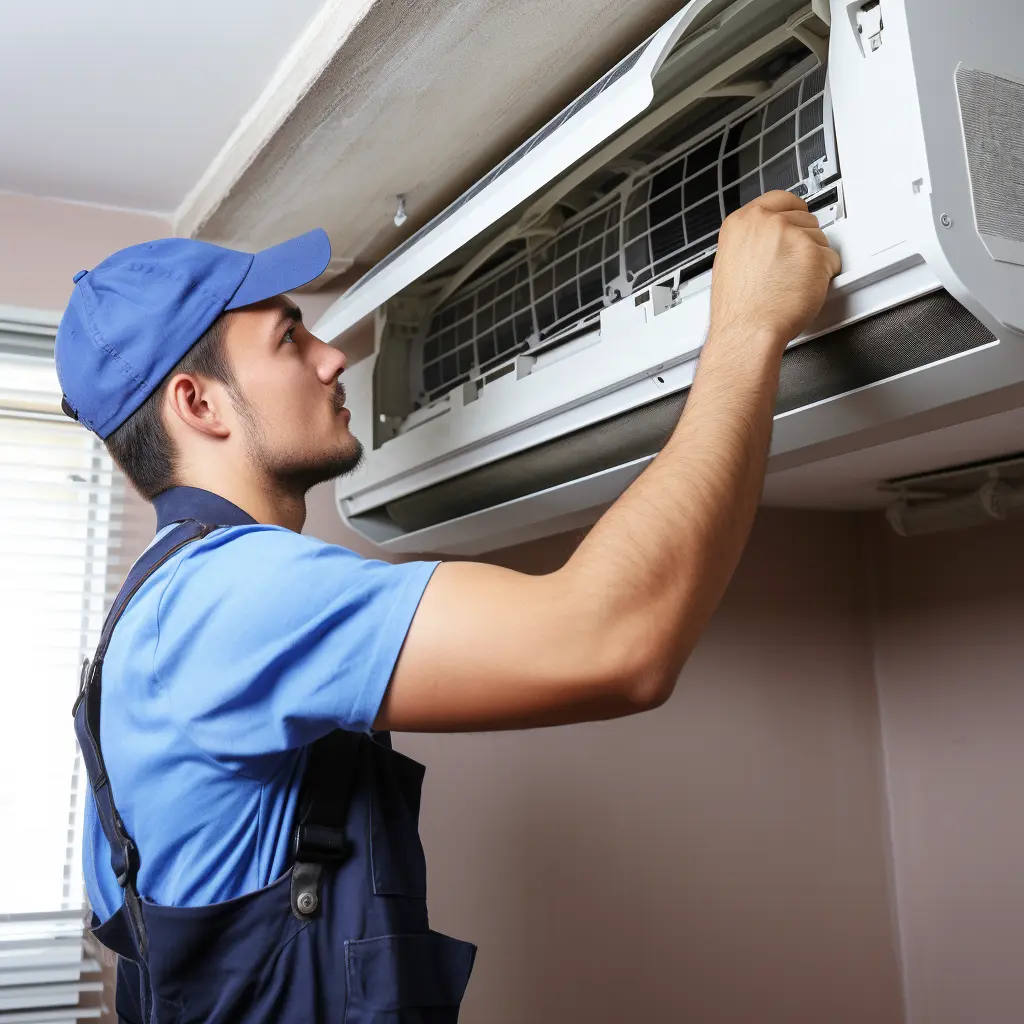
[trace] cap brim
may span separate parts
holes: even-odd
[[[324,229],[315,229],[255,254],[248,272],[225,309],[230,310],[260,302],[303,286],[313,281],[325,271],[331,259],[331,248],[329,239]]]

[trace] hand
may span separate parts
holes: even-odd
[[[830,280],[841,271],[841,261],[802,199],[786,191],[772,191],[754,200],[727,217],[721,229],[712,277],[711,332],[743,338],[746,343],[762,338],[780,357],[787,344],[804,330],[823,305]]]

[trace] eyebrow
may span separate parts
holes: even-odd
[[[302,312],[300,308],[290,304],[280,308],[279,317],[277,323],[278,326],[287,321],[294,323],[302,323]]]

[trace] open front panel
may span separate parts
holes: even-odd
[[[670,274],[676,283],[704,269],[715,249],[722,219],[748,201],[772,189],[790,189],[811,200],[824,190],[832,191],[837,168],[824,68],[812,59],[791,70],[754,102],[718,101],[733,110],[702,130],[692,129],[659,155],[615,164],[589,184],[597,197],[546,237],[527,236],[514,251],[498,253],[491,266],[453,292],[435,311],[413,346],[409,387],[412,407],[428,406],[460,384],[496,368],[520,352],[532,352],[577,335],[595,322],[602,308]]]

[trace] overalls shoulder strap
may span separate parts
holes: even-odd
[[[291,881],[291,911],[300,921],[317,910],[321,897],[321,880],[324,868],[343,864],[350,856],[351,844],[346,834],[347,819],[358,770],[358,763],[364,738],[359,734],[336,729],[310,746],[292,837],[293,867]]]
[[[146,951],[145,931],[136,884],[136,877],[139,865],[137,849],[117,811],[100,744],[100,716],[103,662],[114,628],[133,597],[147,580],[169,559],[186,545],[207,535],[216,527],[210,524],[186,520],[177,525],[152,545],[134,565],[107,615],[94,658],[83,663],[80,691],[73,708],[74,726],[94,797],[98,819],[109,845],[112,869],[123,891],[135,942],[142,956]]]

